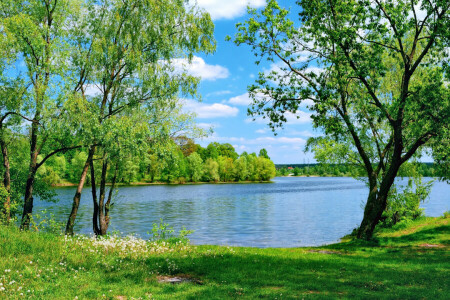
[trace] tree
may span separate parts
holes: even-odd
[[[247,157],[246,155],[241,155],[235,162],[234,164],[235,168],[235,177],[236,181],[242,181],[246,180],[248,176]]]
[[[198,182],[201,178],[203,174],[203,162],[200,156],[197,152],[193,152],[187,157],[188,163],[188,173],[192,182]]]
[[[258,156],[261,157],[266,158],[270,160],[270,157],[269,157],[266,149],[264,148],[263,147],[260,151]]]
[[[237,159],[238,158],[238,154],[236,152],[234,148],[231,144],[227,143],[221,144],[214,142],[213,144],[217,147],[218,151],[218,155],[231,158],[233,161]]]
[[[194,53],[200,52],[211,53],[215,48],[215,42],[212,35],[213,25],[208,14],[177,0],[161,2],[156,0],[133,1],[111,0],[87,1],[86,6],[87,14],[75,22],[73,29],[73,43],[78,46],[79,52],[75,52],[72,58],[74,97],[78,99],[76,109],[82,111],[86,144],[90,144],[88,157],[84,166],[73,202],[72,210],[66,228],[66,233],[72,234],[75,220],[88,168],[91,168],[91,177],[94,178],[93,159],[99,159],[102,163],[98,204],[96,190],[92,189],[94,204],[94,219],[96,219],[96,209],[98,205],[100,227],[97,233],[105,234],[108,224],[105,212],[105,189],[108,166],[116,164],[113,160],[121,157],[112,153],[120,153],[119,143],[106,143],[119,139],[131,146],[122,134],[125,128],[122,123],[128,123],[130,119],[138,121],[135,117],[137,112],[141,114],[140,126],[146,121],[150,132],[166,135],[165,124],[172,122],[171,116],[179,103],[178,95],[196,96],[198,79],[181,72],[174,70],[174,59],[191,59]],[[87,92],[91,87],[97,87],[98,93],[90,96]],[[145,141],[141,131],[140,141]],[[137,148],[143,145],[135,143]]]
[[[217,162],[211,158],[207,158],[204,164],[204,170],[203,174],[205,181],[210,181],[217,182],[220,180],[219,171],[219,166]]]
[[[217,162],[219,167],[219,174],[220,180],[226,182],[231,181],[235,172],[234,169],[233,159],[229,157],[222,156],[218,156]]]
[[[337,159],[365,168],[369,191],[362,221],[357,234],[358,238],[370,238],[386,207],[389,192],[401,165],[428,147],[438,162],[448,168],[449,162],[450,87],[444,83],[444,76],[448,76],[449,66],[448,52],[450,33],[449,2],[440,0],[426,1],[361,0],[355,1],[317,0],[296,2],[300,8],[298,24],[289,19],[289,11],[281,8],[276,1],[270,0],[261,12],[251,9],[249,21],[236,25],[239,31],[235,38],[235,44],[248,44],[258,58],[257,63],[265,59],[277,65],[271,72],[261,73],[255,84],[248,89],[253,101],[250,112],[253,116],[262,115],[268,118],[272,128],[282,126],[289,116],[297,113],[302,103],[306,103],[313,112],[313,124],[323,130],[327,136],[310,140],[309,146],[317,153],[326,146],[331,155],[336,150],[343,155]],[[322,156],[328,163],[337,163],[336,159],[335,155]],[[330,148],[330,140],[337,146]]]
[[[29,137],[30,145],[29,152],[30,156],[24,196],[24,202],[21,225],[22,228],[28,229],[33,207],[33,190],[38,169],[54,154],[74,148],[71,134],[62,117],[65,113],[63,106],[66,99],[65,90],[60,83],[64,81],[63,71],[67,65],[66,55],[67,49],[66,37],[68,25],[67,21],[72,18],[77,11],[75,8],[78,1],[72,0],[43,0],[19,1],[3,0],[0,11],[1,17],[0,30],[5,47],[16,54],[15,63],[22,62],[25,66],[25,73],[15,69],[12,76],[15,82],[22,82],[23,91],[16,89],[15,94],[25,94],[25,101],[18,97],[18,103],[22,104],[17,113],[30,123]],[[38,155],[45,153],[40,163],[38,161]],[[27,117],[20,114],[29,115]]]

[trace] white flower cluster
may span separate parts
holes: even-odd
[[[127,256],[138,257],[147,256],[151,254],[162,254],[177,251],[190,251],[190,247],[181,241],[176,243],[170,243],[163,241],[155,241],[151,242],[132,235],[124,237],[122,237],[115,235],[104,238],[97,238],[94,236],[77,235],[73,237],[65,237],[66,243],[73,243],[85,251],[90,253],[111,252],[115,252],[124,257]]]

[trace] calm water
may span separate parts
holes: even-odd
[[[362,218],[363,212],[362,206],[367,194],[367,189],[363,183],[351,178],[299,178],[274,178],[274,183],[258,184],[237,184],[161,186],[144,186],[120,187],[112,209],[110,230],[117,230],[124,234],[135,233],[146,238],[154,223],[161,218],[178,230],[183,226],[196,231],[190,237],[192,244],[207,244],[264,247],[290,247],[320,245],[335,242],[358,226]],[[436,180],[429,200],[423,206],[427,216],[439,216],[449,210],[450,196],[450,185]],[[57,203],[35,202],[35,212],[44,209],[65,221],[70,211],[75,188],[57,188],[56,192],[60,201]],[[80,233],[91,233],[92,200],[89,187],[83,193],[75,230]]]

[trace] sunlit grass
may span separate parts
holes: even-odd
[[[350,241],[317,248],[268,249],[212,246],[194,246],[181,242],[149,242],[135,237],[98,239],[83,236],[67,237],[44,233],[20,232],[14,228],[0,227],[0,298],[15,299],[29,298],[38,299],[182,299],[265,298],[269,299],[312,298],[345,298],[378,299],[382,298],[415,299],[419,298],[446,299],[450,293],[449,286],[449,253],[450,237],[448,216],[439,218],[426,218],[389,230],[380,231],[372,242]],[[170,276],[185,278],[185,282],[177,284],[157,282]]]

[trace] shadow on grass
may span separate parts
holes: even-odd
[[[379,238],[381,244],[389,243],[402,244],[414,245],[427,242],[434,241],[439,243],[448,244],[449,242],[450,225],[443,225],[436,227],[422,230],[409,234],[396,237],[385,237]]]
[[[363,253],[348,255],[312,253],[305,252],[295,253],[290,258],[288,251],[277,257],[270,255],[245,253],[233,254],[228,254],[218,257],[207,255],[192,257],[190,259],[176,258],[175,262],[178,266],[177,271],[167,273],[180,274],[187,274],[199,279],[204,284],[195,290],[195,297],[208,298],[216,298],[220,295],[227,297],[242,297],[255,298],[262,297],[275,298],[281,295],[288,298],[299,297],[337,298],[342,297],[377,298],[391,298],[389,291],[394,292],[396,298],[419,298],[423,297],[437,299],[445,297],[449,291],[445,283],[448,278],[446,270],[438,267],[446,263],[446,257],[435,252],[430,252],[418,259],[406,259],[401,253],[394,255],[383,250],[379,251],[370,255]],[[164,264],[164,258],[151,258],[146,261],[149,268],[153,268],[157,264]]]

